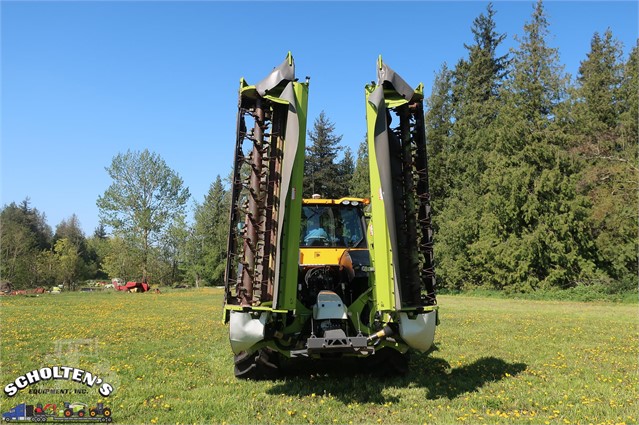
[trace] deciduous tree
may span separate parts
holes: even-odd
[[[82,276],[79,277],[84,279],[96,277],[99,267],[98,260],[95,252],[90,249],[78,218],[74,213],[68,219],[64,219],[56,226],[56,230],[53,239],[54,247],[59,239],[65,239],[76,247],[79,256],[82,263]]]
[[[75,289],[78,280],[82,277],[84,267],[82,259],[75,244],[70,240],[66,238],[62,238],[57,240],[54,247],[54,257],[56,261],[57,279],[70,290]]]
[[[39,252],[50,248],[52,233],[50,228],[47,224],[45,215],[36,208],[31,207],[29,197],[18,205],[14,203],[5,206],[0,213],[0,273],[2,279],[11,281],[15,288],[33,287],[41,283],[41,278],[38,272],[38,260]]]
[[[140,271],[142,267],[141,260],[143,256],[138,245],[130,243],[127,239],[117,235],[113,235],[105,241],[106,243],[101,246],[101,268],[111,279],[118,278],[125,281],[137,280],[140,275]]]
[[[146,151],[130,151],[116,155],[106,169],[113,182],[97,201],[101,222],[112,228],[115,234],[126,238],[130,244],[135,244],[139,247],[142,281],[148,281],[150,258],[153,248],[157,246],[174,221],[184,214],[186,204],[190,196],[188,188],[184,187],[182,178],[167,165],[165,161],[157,154]]]

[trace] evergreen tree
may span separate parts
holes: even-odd
[[[639,138],[639,132],[638,128],[639,122],[639,96],[636,95],[639,93],[639,38],[630,54],[628,59],[623,68],[623,78],[620,95],[621,110],[620,117],[620,136],[619,141],[623,150],[627,149],[636,156],[636,143]],[[638,162],[634,161],[635,165]]]
[[[572,125],[568,130],[572,137],[574,149],[582,166],[579,184],[580,191],[587,196],[592,204],[591,215],[600,268],[606,271],[611,280],[603,280],[609,287],[618,285],[633,286],[637,273],[637,247],[636,236],[638,231],[636,215],[637,192],[639,188],[636,143],[636,129],[634,143],[628,143],[626,129],[636,128],[637,112],[637,94],[636,47],[634,73],[632,65],[632,52],[627,65],[622,62],[622,47],[614,38],[611,31],[607,30],[603,37],[595,33],[591,42],[591,49],[579,69],[578,86],[575,90],[575,105],[572,111]],[[634,124],[626,118],[634,114]]]
[[[103,260],[108,251],[109,243],[109,239],[104,225],[100,223],[95,229],[93,235],[87,239],[87,248],[90,260],[90,264],[94,267],[93,272],[93,278],[105,280],[110,278],[103,268]]]
[[[452,123],[452,73],[445,63],[435,77],[431,95],[426,101],[425,125],[429,168],[429,184],[434,216],[440,210],[444,200],[450,196],[452,188],[450,177],[452,173],[451,163],[454,159],[454,153],[451,148]]]
[[[52,231],[46,220],[46,215],[34,207],[30,207],[30,198],[26,197],[19,205],[12,203],[3,210],[7,219],[14,221],[27,229],[30,234],[35,238],[34,242],[37,249],[46,249],[51,247],[52,241]]]
[[[475,130],[471,144],[485,154],[469,160],[464,183],[450,199],[441,215],[437,250],[439,261],[438,274],[446,285],[453,288],[479,286],[516,291],[527,291],[539,288],[566,287],[589,282],[597,278],[595,249],[592,237],[587,200],[576,192],[577,168],[564,149],[565,141],[555,121],[555,113],[566,92],[567,79],[559,63],[557,50],[547,46],[548,25],[542,4],[540,0],[534,7],[531,21],[526,24],[518,48],[512,51],[513,58],[508,71],[509,77],[499,92],[498,113],[489,126]],[[466,121],[467,117],[461,116],[460,121]]]
[[[341,194],[336,195],[336,198],[346,196],[353,196],[353,177],[355,166],[352,151],[348,146],[344,150],[344,154],[342,159],[338,163],[338,173],[337,177],[340,182]]]
[[[538,1],[534,7],[531,21],[526,24],[518,48],[514,50],[507,95],[497,123],[499,127],[498,150],[490,158],[489,171],[482,180],[484,191],[482,199],[481,229],[479,239],[470,248],[475,270],[489,270],[478,277],[481,281],[497,287],[507,286],[515,290],[573,286],[593,280],[595,272],[595,256],[588,216],[588,204],[585,198],[576,193],[577,169],[564,150],[565,141],[555,120],[556,109],[564,98],[568,80],[559,61],[558,50],[547,45],[548,24],[542,2]]]
[[[488,162],[496,143],[495,121],[501,104],[501,87],[507,74],[508,55],[498,56],[497,49],[506,36],[496,32],[495,13],[490,3],[486,12],[474,20],[471,30],[474,38],[474,44],[465,46],[468,51],[468,59],[460,59],[451,72],[445,65],[436,78],[432,94],[428,100],[425,122],[429,153],[429,169],[433,211],[433,225],[438,234],[435,239],[437,268],[440,285],[458,289],[465,285],[476,285],[482,282],[469,282],[473,269],[468,247],[479,238],[481,208],[480,197],[484,190],[481,185]]]
[[[356,163],[354,168],[351,189],[351,195],[355,197],[366,198],[370,199],[371,195],[370,190],[370,173],[368,159],[368,146],[365,138],[360,144],[358,150]]]
[[[509,87],[506,92],[509,96],[510,107],[509,114],[518,124],[519,128],[523,131],[530,129],[540,130],[546,127],[551,123],[555,109],[565,96],[568,79],[563,71],[563,67],[560,63],[558,49],[548,46],[546,40],[549,34],[547,18],[542,0],[538,0],[534,7],[531,21],[526,23],[524,27],[524,35],[521,39],[516,37],[520,47],[512,50],[512,66],[508,82]],[[521,147],[516,144],[508,148],[516,150]]]
[[[503,79],[507,76],[508,55],[497,56],[497,49],[507,35],[496,33],[496,24],[494,18],[495,12],[491,2],[487,7],[486,14],[482,14],[473,21],[473,25],[471,29],[475,43],[471,45],[465,45],[469,56],[468,60],[460,62],[458,75],[465,75],[457,81],[459,86],[457,121],[463,117],[467,121],[467,125],[473,129],[481,128],[487,125],[495,118],[498,105],[496,101],[499,96],[499,92]]]
[[[588,150],[591,155],[607,155],[614,147],[616,137],[614,133],[617,129],[621,109],[620,92],[623,81],[623,63],[621,62],[622,50],[620,43],[613,38],[612,33],[608,28],[603,38],[596,32],[591,41],[591,48],[586,60],[581,62],[578,76],[577,103],[574,116],[576,120],[574,130],[584,138],[581,143],[582,147]]]
[[[70,241],[78,247],[81,247],[85,244],[86,240],[84,233],[81,228],[80,222],[78,218],[75,214],[71,214],[73,215],[67,219],[63,219],[56,227],[56,230],[53,239],[54,246],[57,240],[65,238]]]
[[[93,237],[99,239],[106,239],[107,237],[107,233],[104,224],[101,223],[95,228],[94,232]]]
[[[156,266],[159,273],[156,277],[156,282],[167,284],[174,284],[182,281],[184,276],[184,265],[188,259],[186,258],[188,246],[189,229],[186,223],[184,215],[176,217],[163,236],[161,244],[157,247],[157,255],[154,256],[157,262]]]
[[[494,131],[491,126],[496,118],[501,100],[500,88],[508,73],[507,67],[509,63],[508,55],[497,56],[497,49],[506,36],[496,32],[495,13],[492,4],[488,4],[486,14],[482,14],[474,20],[471,29],[475,44],[465,46],[468,52],[468,58],[459,60],[451,74],[450,101],[442,104],[450,108],[452,116],[451,134],[446,143],[446,163],[448,178],[445,184],[450,187],[440,194],[447,198],[451,190],[472,187],[478,190],[477,185],[486,167],[486,155],[495,148]],[[443,80],[438,82],[439,98],[447,101],[445,87],[448,83],[448,76],[442,75]],[[435,190],[445,189],[436,183]],[[448,110],[441,113],[447,114]]]
[[[187,246],[186,273],[194,281],[197,287],[201,284],[223,284],[226,259],[227,241],[229,229],[230,193],[225,189],[219,174],[212,184],[202,204],[197,204],[195,208],[194,220]]]
[[[303,193],[304,197],[310,198],[313,194],[319,194],[325,198],[336,198],[347,195],[347,189],[342,188],[340,180],[335,178],[341,174],[336,159],[341,149],[340,144],[342,137],[334,134],[335,128],[335,124],[331,122],[323,111],[322,111],[314,123],[313,130],[309,131],[308,135],[311,143],[306,149],[306,153],[304,175],[304,189]]]

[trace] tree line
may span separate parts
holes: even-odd
[[[610,30],[592,35],[590,50],[582,60],[575,80],[565,73],[557,49],[548,45],[549,25],[542,1],[538,1],[514,48],[502,56],[497,53],[506,36],[498,32],[492,3],[472,23],[473,44],[465,45],[468,54],[451,67],[444,63],[436,76],[430,96],[426,100],[426,124],[438,287],[453,290],[485,288],[522,292],[594,285],[610,292],[635,288],[637,275],[637,195],[639,187],[639,170],[637,162],[639,79],[638,45],[624,59],[623,47]],[[217,175],[203,200],[194,204],[191,220],[187,220],[187,205],[191,196],[182,179],[157,154],[147,151],[118,153],[107,170],[113,183],[97,201],[101,223],[92,236],[85,236],[75,215],[50,228],[43,213],[26,201],[5,205],[0,213],[1,262],[0,277],[18,288],[62,284],[70,288],[86,279],[118,278],[168,284],[187,282],[196,285],[223,284],[228,232],[229,182]],[[363,139],[356,154],[342,144],[335,125],[322,111],[309,132],[305,162],[304,197],[317,193],[330,199],[345,196],[369,197],[367,144]]]
[[[637,191],[639,184],[637,164],[638,78],[638,50],[636,44],[625,61],[622,48],[609,29],[592,37],[589,54],[581,61],[576,80],[572,82],[560,63],[558,50],[548,44],[549,26],[543,4],[538,1],[516,47],[503,56],[497,55],[497,48],[506,36],[496,30],[495,11],[491,5],[471,24],[474,43],[465,46],[468,54],[452,68],[442,65],[427,103],[426,123],[429,146],[438,278],[441,286],[452,289],[485,288],[516,291],[595,286],[611,291],[636,288],[637,274]]]
[[[18,204],[5,205],[0,213],[0,237],[2,241],[0,278],[11,283],[15,289],[61,285],[73,290],[86,280],[108,280],[115,278],[166,285],[185,283],[197,286],[223,284],[229,228],[230,194],[228,181],[216,176],[203,200],[194,204],[192,220],[187,220],[187,205],[191,197],[180,176],[157,154],[144,150],[116,154],[106,170],[113,182],[96,201],[99,210],[100,224],[88,238],[82,230],[78,217],[74,215],[58,224],[54,232],[47,223],[45,214],[31,205],[28,198]],[[307,150],[304,196],[310,196],[314,193],[340,197],[353,193],[354,183],[367,184],[367,172],[359,179],[353,179],[353,173],[368,164],[359,161],[355,165],[351,152],[339,145],[341,137],[334,134],[335,126],[322,111],[309,134],[311,143]]]

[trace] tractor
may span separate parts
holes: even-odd
[[[111,411],[109,407],[104,407],[104,403],[103,402],[99,402],[96,406],[89,409],[89,416],[92,417],[100,416],[109,417],[111,416]]]
[[[70,403],[68,402],[63,402],[64,408],[62,412],[64,417],[68,417],[77,416],[82,418],[86,416],[88,408],[87,404],[79,402]]]
[[[436,297],[423,105],[423,85],[413,89],[379,57],[377,64],[377,82],[364,86],[371,193],[369,198],[325,198],[318,194],[309,199],[302,199],[302,192],[309,81],[300,82],[295,76],[295,65],[290,51],[285,60],[255,86],[240,80],[225,283],[224,321],[229,324],[230,344],[234,355],[235,377],[248,379],[277,377],[281,358],[335,359],[342,357],[375,358],[380,367],[394,373],[407,373],[409,350],[426,352],[431,349],[438,320],[438,307]]]

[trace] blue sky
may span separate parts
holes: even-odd
[[[232,167],[238,84],[241,76],[254,85],[292,50],[299,79],[310,76],[309,128],[322,109],[334,123],[345,144],[355,152],[365,133],[364,84],[376,79],[375,64],[378,54],[412,86],[423,82],[429,95],[434,75],[445,61],[451,67],[466,54],[463,43],[472,44],[471,21],[486,10],[487,1],[462,2],[144,2],[12,2],[0,2],[1,105],[0,204],[31,198],[31,205],[45,213],[52,228],[75,212],[88,236],[98,224],[96,200],[111,183],[105,169],[119,151],[148,149],[157,153],[182,177],[194,199],[200,203],[217,175],[226,176]],[[557,47],[566,71],[576,77],[580,61],[585,60],[594,31],[602,33],[609,27],[624,46],[625,58],[638,37],[638,1],[547,1],[545,5],[550,25],[549,46]],[[494,2],[498,32],[508,34],[500,54],[517,45],[514,36],[523,34],[523,25],[530,20],[533,1]]]

